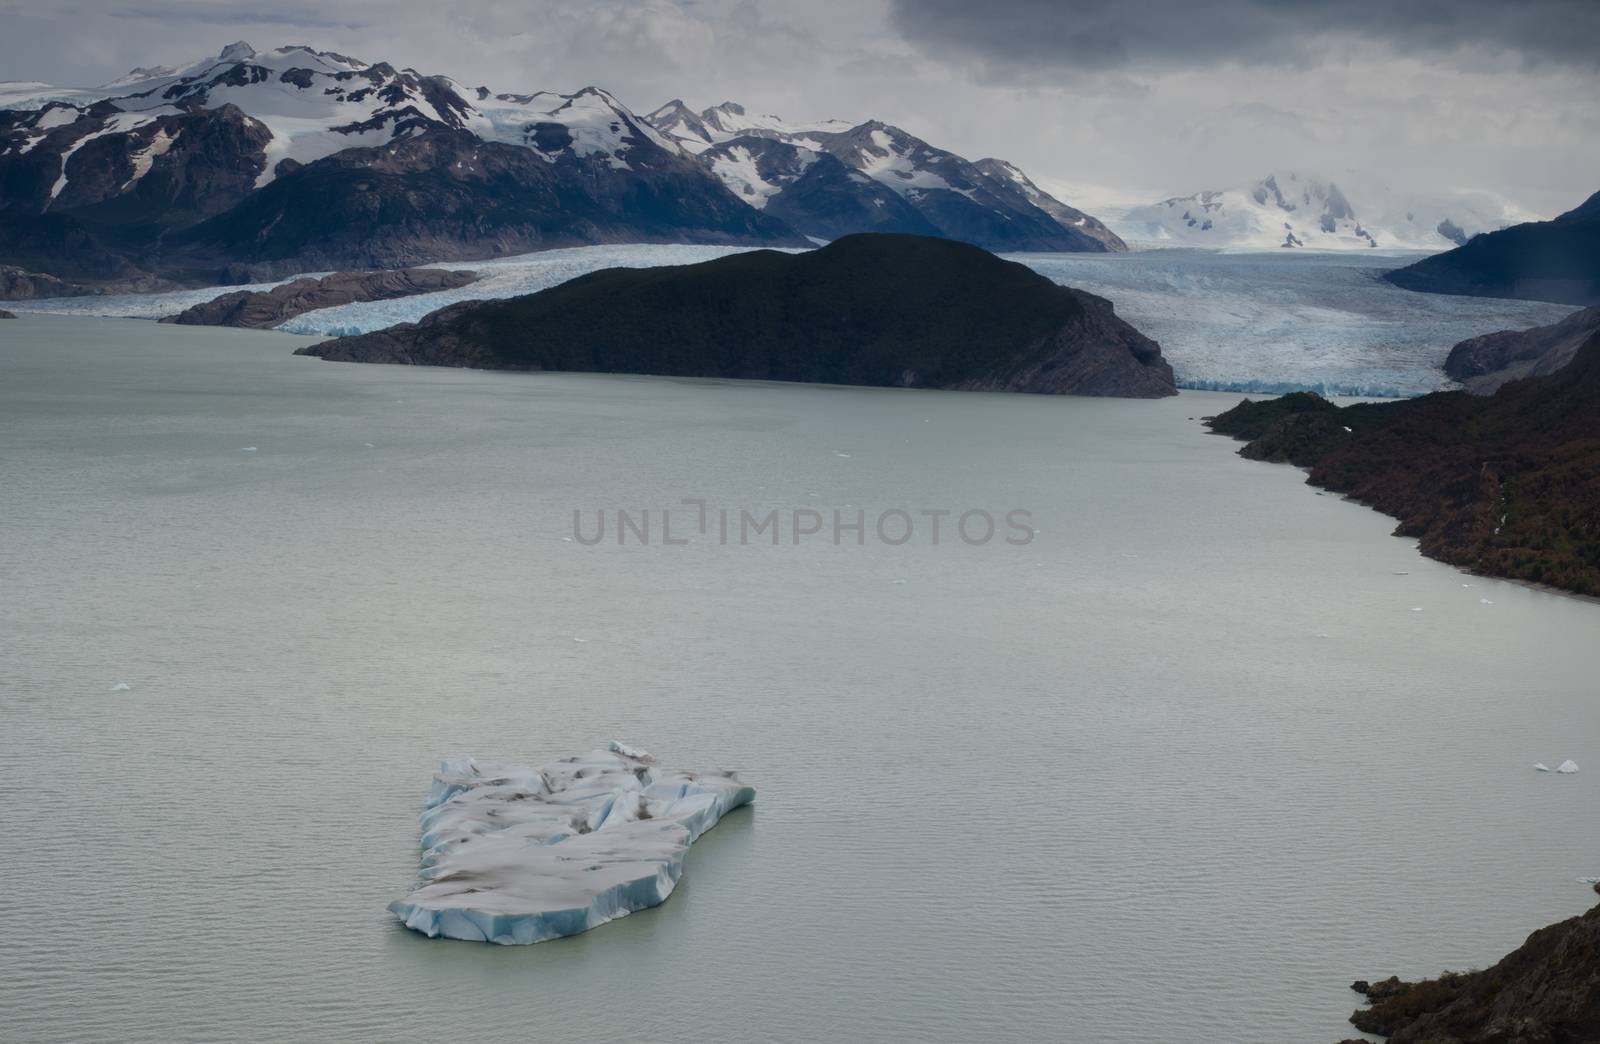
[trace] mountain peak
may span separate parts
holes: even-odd
[[[256,56],[256,52],[250,44],[241,40],[233,43],[224,48],[218,56],[220,61],[244,61]]]
[[[1576,208],[1560,215],[1553,220],[1560,221],[1577,221],[1600,217],[1600,192],[1596,192]]]
[[[1275,249],[1285,247],[1324,249],[1443,249],[1520,220],[1516,208],[1485,193],[1445,191],[1423,195],[1397,191],[1380,176],[1358,171],[1341,170],[1338,179],[1284,167],[1246,184],[1194,193],[1128,209],[1117,226],[1124,236],[1145,241],[1233,249]]]

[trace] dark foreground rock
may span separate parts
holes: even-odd
[[[1546,584],[1585,595],[1600,595],[1600,334],[1593,334],[1565,367],[1553,374],[1513,381],[1488,398],[1450,391],[1405,401],[1336,406],[1306,392],[1260,403],[1248,401],[1208,421],[1214,431],[1247,440],[1241,454],[1257,459],[1282,461],[1310,468],[1309,483],[1348,495],[1400,520],[1395,534],[1417,538],[1423,554],[1487,574]]]
[[[1388,1036],[1388,1044],[1587,1044],[1600,1040],[1600,905],[1586,913],[1532,933],[1523,945],[1487,970],[1446,974],[1411,984],[1393,977],[1376,983],[1358,982],[1351,987],[1368,998],[1369,1006],[1353,1013],[1349,1021],[1363,1032]]]
[[[16,315],[9,311],[0,308],[0,319],[15,319]]]
[[[1453,347],[1444,365],[1445,373],[1463,383],[1472,394],[1489,395],[1510,380],[1553,373],[1567,365],[1587,338],[1600,330],[1600,306],[1580,310],[1557,323],[1519,331],[1501,331],[1465,340]]]
[[[163,318],[162,322],[190,325],[209,325],[254,328],[271,328],[308,311],[356,302],[386,300],[456,288],[470,284],[479,277],[476,272],[413,268],[389,271],[336,273],[322,278],[303,278],[263,291],[237,291],[194,306],[176,315]]]
[[[1385,279],[1403,288],[1434,293],[1526,299],[1578,305],[1600,305],[1600,192],[1584,204],[1548,222],[1531,222],[1474,237],[1463,245],[1386,274]]]
[[[598,271],[536,294],[499,301],[465,302],[432,313],[417,323],[320,343],[299,351],[326,359],[499,369],[628,373],[908,387],[1141,397],[1175,395],[1173,376],[1157,345],[1114,314],[1110,301],[1056,284],[1028,268],[964,243],[911,235],[861,234],[800,255],[758,250],[694,265]]]

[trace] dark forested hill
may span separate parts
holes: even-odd
[[[1149,397],[1175,394],[1172,372],[1156,344],[1115,315],[1108,300],[1058,285],[1028,268],[961,242],[911,235],[859,234],[807,253],[749,252],[689,266],[599,271],[540,293],[499,301],[464,302],[432,313],[420,322],[310,346],[301,352],[333,360],[408,363],[500,369],[612,372],[893,386]]]
[[[1600,595],[1600,333],[1590,337],[1567,366],[1553,374],[1512,381],[1488,398],[1450,391],[1398,402],[1339,407],[1306,393],[1257,404],[1249,401],[1209,421],[1214,431],[1249,440],[1240,453],[1258,459],[1286,461],[1310,468],[1310,483],[1349,495],[1401,520],[1396,534],[1417,537],[1424,554],[1485,573],[1547,584],[1589,595]]]

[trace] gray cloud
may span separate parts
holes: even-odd
[[[1336,0],[1329,2],[1282,0],[983,0],[891,0],[891,22],[908,40],[940,54],[968,56],[982,62],[991,76],[1024,78],[1045,72],[1190,68],[1228,62],[1257,66],[1307,66],[1333,55],[1347,57],[1373,47],[1394,55],[1461,56],[1508,53],[1527,63],[1549,62],[1600,68],[1600,4],[1593,0]]]
[[[137,65],[183,64],[241,38],[260,48],[301,43],[515,92],[601,85],[641,112],[679,96],[697,108],[729,99],[792,118],[884,119],[962,155],[1006,157],[1090,208],[1246,183],[1274,169],[1294,168],[1335,177],[1359,170],[1415,191],[1482,188],[1547,217],[1593,193],[1600,168],[1600,60],[1589,48],[1600,35],[1600,0],[1536,0],[1502,7],[1477,0],[1332,0],[1315,8],[1266,0],[1036,0],[451,0],[63,0],[0,0],[0,77],[80,86],[105,82]]]

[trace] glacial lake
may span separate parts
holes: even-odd
[[[0,785],[8,853],[0,904],[0,1018],[15,1041],[304,1039],[501,1041],[1016,1040],[1325,1044],[1352,1035],[1350,980],[1482,966],[1595,899],[1575,878],[1599,873],[1600,711],[1593,668],[1600,604],[1467,574],[1420,557],[1386,517],[1311,489],[1295,469],[1247,462],[1198,423],[1240,397],[1202,391],[1150,402],[359,366],[291,356],[298,337],[80,317],[28,316],[0,324]],[[759,795],[698,842],[669,902],[575,938],[521,949],[430,940],[404,930],[384,908],[414,882],[419,807],[440,758],[468,754],[535,762],[601,746],[612,737],[650,749],[669,766],[737,768]],[[573,512],[677,508],[687,498],[782,521],[781,541],[722,542],[673,513],[676,544],[573,541]],[[963,544],[950,520],[975,511],[1027,511],[1032,541]],[[871,520],[894,509],[949,511],[942,540],[880,541]],[[867,512],[869,533],[790,539],[789,517],[799,510]],[[1585,768],[1571,777],[1533,772],[1568,757]]]

